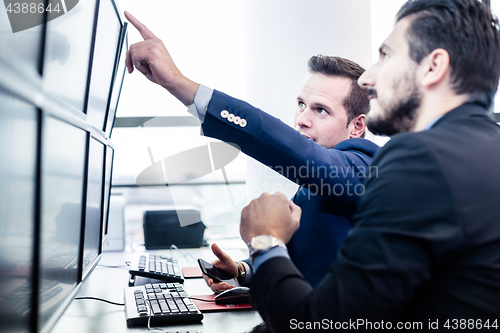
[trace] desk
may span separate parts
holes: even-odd
[[[127,327],[124,306],[118,306],[95,300],[73,300],[52,330],[53,333],[104,333],[127,332],[148,332],[147,327]],[[133,257],[131,252],[109,252],[103,254],[99,263],[92,273],[82,284],[76,296],[77,297],[89,296],[101,298],[123,304],[123,289],[128,286],[129,273],[127,267],[115,268],[108,268],[107,265],[123,265]],[[163,332],[190,331],[199,331],[205,333],[227,333],[246,332],[263,321],[256,310],[241,310],[239,311],[232,311],[204,313],[204,318],[201,323],[186,325],[164,326],[153,327]],[[186,279],[184,285],[190,295],[210,294],[210,290],[203,279]],[[210,261],[213,256],[211,249],[207,248],[181,250],[185,253],[189,253],[194,258],[203,257]],[[196,266],[196,261],[190,257],[184,257],[177,251],[173,251],[171,256],[177,259],[181,267]],[[244,258],[245,254],[238,249],[239,253],[227,252],[236,260]],[[169,250],[151,252],[171,255]]]

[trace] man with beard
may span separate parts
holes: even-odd
[[[367,122],[368,128],[376,134],[395,135],[375,156],[372,165],[378,166],[378,178],[369,177],[365,183],[367,191],[358,204],[354,225],[327,276],[313,289],[303,278],[288,258],[282,244],[287,242],[299,225],[300,209],[281,195],[264,195],[250,203],[242,212],[240,231],[253,256],[255,272],[251,283],[251,298],[272,331],[283,332],[304,329],[319,331],[325,329],[358,329],[362,330],[405,329],[432,331],[498,329],[500,313],[500,206],[497,201],[500,196],[500,127],[490,118],[489,109],[498,86],[500,71],[500,36],[498,20],[493,17],[487,6],[476,0],[412,0],[405,4],[396,15],[396,26],[380,48],[380,60],[361,76],[358,83],[368,90],[371,110]]]

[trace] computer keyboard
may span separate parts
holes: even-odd
[[[184,281],[178,264],[176,260],[165,256],[146,253],[134,253],[134,255],[129,270],[130,276],[140,276],[162,280],[168,282],[174,282],[183,283]]]
[[[130,326],[139,325],[147,325],[149,319],[151,325],[157,324],[189,322],[198,322],[203,319],[203,315],[191,300],[181,284],[177,283],[160,283],[158,284],[147,284],[143,286],[128,287],[124,289],[125,299],[125,307],[127,324]]]

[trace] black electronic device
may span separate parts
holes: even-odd
[[[86,210],[86,200],[84,194],[87,188],[86,179],[86,164],[88,148],[89,133],[82,129],[52,117],[45,117],[42,128],[41,187],[40,247],[39,280],[57,280],[62,290],[57,296],[57,303],[46,307],[38,307],[38,319],[39,329],[44,332],[52,327],[69,303],[77,285],[81,280],[81,268],[80,264],[82,241],[82,232],[85,226],[83,217]],[[41,290],[37,290],[40,298],[42,295]]]
[[[124,288],[126,318],[128,326],[139,325],[146,325],[149,321],[151,325],[166,323],[198,322],[203,319],[203,315],[191,300],[181,284],[175,283],[161,283],[157,284],[147,284],[143,286],[131,287]]]
[[[121,48],[120,42],[122,41],[122,21],[113,0],[99,0],[99,12],[95,39],[93,47],[93,57],[91,65],[91,72],[88,90],[88,97],[86,106],[87,120],[92,125],[100,130],[104,131],[108,106],[116,72],[115,67],[117,60],[117,50]]]
[[[19,97],[12,93],[0,87],[0,217],[0,332],[32,332],[32,325],[36,318],[36,314],[32,310],[38,295],[35,291],[39,286],[33,271],[33,265],[37,251],[35,251],[35,232],[37,203],[36,194],[37,186],[35,181],[38,169],[37,154],[37,148],[39,144],[38,129],[40,125],[39,112],[33,104],[25,102],[19,103]],[[12,77],[6,77],[7,73],[2,73],[2,79],[13,81]],[[22,297],[16,297],[19,290],[24,290]],[[0,56],[6,50],[0,49]],[[14,299],[16,307],[12,306]],[[32,69],[37,68],[34,64]],[[23,85],[19,86],[24,89]]]
[[[134,253],[132,261],[130,265],[129,272],[132,277],[136,276],[140,276],[162,280],[168,282],[174,282],[183,283],[184,281],[180,268],[176,260],[163,255],[159,255],[146,253],[138,253]]]
[[[81,255],[82,261],[82,280],[86,277],[95,266],[101,253],[101,241],[103,213],[103,196],[104,174],[105,165],[104,160],[104,156],[105,148],[104,144],[92,136],[89,142],[88,155],[86,197],[86,206],[84,230],[83,247]]]
[[[174,245],[179,248],[197,248],[202,246],[205,226],[201,220],[200,211],[195,209],[187,209],[185,210],[175,209],[170,210],[150,211],[144,211],[144,228],[145,246],[147,250],[158,249],[167,249]],[[197,223],[185,226],[181,226],[179,216],[187,219],[191,221],[201,221]]]
[[[12,31],[5,19],[0,24],[0,136],[0,332],[49,333],[75,295],[82,280],[92,272],[100,257],[108,207],[113,156],[113,152],[104,129],[112,125],[114,111],[107,116],[111,96],[116,107],[123,74],[116,84],[114,80],[126,35],[126,30],[115,0],[67,0],[51,10],[61,12],[58,16],[42,15],[46,23],[21,31],[10,20]],[[93,108],[91,114],[84,116],[90,92]],[[98,85],[90,91],[90,81]],[[98,83],[106,87],[101,90]]]
[[[226,290],[225,290],[218,294],[214,299],[216,304],[246,304],[250,303],[250,289],[247,287],[236,287]]]
[[[115,119],[122,87],[125,76],[126,70],[125,59],[128,48],[127,23],[126,21],[122,27],[120,39],[119,46],[117,50],[117,56],[115,66],[115,72],[113,85],[111,89],[109,101],[109,105],[107,108],[107,112],[105,128],[105,132],[111,137],[113,127]]]
[[[102,219],[103,217],[102,233],[103,245],[108,233],[108,226],[110,203],[111,192],[112,172],[114,156],[114,150],[112,146],[107,146],[105,156],[105,171],[103,191],[103,212]]]
[[[90,72],[89,68],[92,58],[92,47],[94,43],[98,8],[96,9],[99,2],[95,0],[80,1],[74,8],[63,15],[47,22],[46,27],[45,51],[43,62],[43,82],[44,90],[58,100],[72,106],[74,111],[84,112],[86,102]]]
[[[225,282],[229,284],[227,285],[232,285],[238,287],[239,285],[237,279],[224,271],[216,267],[215,267],[206,261],[200,258],[199,257],[198,262],[198,263],[202,272],[214,280],[214,282]]]

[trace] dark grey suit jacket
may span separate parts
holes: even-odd
[[[315,289],[308,284],[289,260],[281,257],[265,261],[255,275],[251,284],[252,299],[263,317],[275,332],[294,331],[300,323],[319,322],[325,325],[363,319],[365,323],[356,329],[371,329],[367,322],[391,321],[393,328],[400,322],[421,322],[423,332],[429,328],[429,320],[438,322],[439,331],[448,331],[444,324],[460,329],[460,319],[475,319],[473,327],[478,327],[478,320],[492,324],[496,318],[500,322],[500,128],[480,105],[469,103],[461,106],[446,114],[428,131],[397,135],[376,154],[372,165],[378,166],[378,172],[365,181],[366,192],[359,202],[354,226],[340,251],[338,259],[328,274]]]

